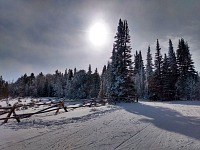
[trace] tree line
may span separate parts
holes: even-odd
[[[57,70],[56,70],[54,74],[50,74],[44,75],[41,71],[40,75],[35,76],[32,72],[30,76],[24,75],[19,78],[16,82],[9,84],[8,88],[9,94],[9,96],[16,97],[24,97],[28,96],[35,97],[55,97],[59,98],[80,99],[84,99],[88,98],[97,97],[98,96],[98,92],[100,88],[100,76],[97,70],[97,68],[93,74],[91,70],[91,65],[89,65],[89,67],[88,71],[82,70],[76,71],[76,67],[73,71],[72,69],[66,70],[64,74]]]
[[[56,69],[55,74],[48,74],[44,75],[42,72],[36,76],[32,73],[29,77],[25,74],[16,80],[18,81],[9,84],[0,77],[0,97],[2,98],[10,96],[15,97],[19,96],[22,97],[28,96],[37,97],[56,97],[60,98],[62,97],[70,99],[81,99],[97,97],[102,98],[107,98],[111,101],[116,101],[120,100],[127,101],[134,97],[146,98],[152,100],[177,100],[182,99],[186,100],[193,99],[200,99],[200,77],[195,69],[194,64],[188,43],[182,38],[180,39],[176,50],[175,51],[171,39],[169,39],[169,46],[167,54],[162,55],[158,38],[155,48],[156,52],[155,51],[154,62],[152,55],[150,45],[147,49],[146,64],[144,64],[143,57],[141,51],[136,51],[133,57],[131,51],[132,49],[130,45],[131,41],[128,24],[126,20],[122,20],[120,19],[114,39],[112,54],[110,60],[103,68],[100,76],[97,69],[92,74],[91,66],[90,64],[87,71],[83,70],[69,69],[62,73],[57,70]]]

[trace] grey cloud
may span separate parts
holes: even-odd
[[[177,39],[183,37],[189,43],[195,62],[196,69],[200,71],[199,62],[199,54],[198,45],[200,38],[200,17],[199,13],[200,7],[200,1],[196,0],[187,1],[185,0],[150,0],[128,0],[124,1],[118,0],[103,0],[99,1],[95,0],[68,0],[64,1],[42,0],[20,0],[16,1],[6,0],[1,0],[0,5],[0,72],[6,80],[14,79],[27,72],[40,73],[38,72],[51,73],[57,69],[64,71],[65,68],[72,68],[76,67],[80,69],[87,69],[89,63],[100,70],[106,64],[111,54],[114,34],[116,33],[118,20],[120,18],[128,20],[131,36],[133,54],[136,50],[142,50],[143,54],[143,59],[146,59],[146,52],[148,45],[151,45],[152,53],[154,56],[155,42],[157,38],[160,40],[163,53],[167,51],[168,43],[168,38],[171,38],[174,44],[174,49],[177,49]],[[95,47],[88,42],[87,35],[87,31],[92,22],[99,19],[103,19],[109,25],[110,31],[109,43],[102,48],[102,51],[97,51]]]

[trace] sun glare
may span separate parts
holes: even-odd
[[[107,39],[107,35],[108,33],[107,28],[105,24],[101,22],[98,22],[94,24],[90,27],[89,32],[89,39],[92,44],[96,46],[102,46],[106,43]]]

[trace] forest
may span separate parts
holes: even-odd
[[[121,20],[120,18],[113,44],[112,55],[108,61],[107,65],[104,66],[100,74],[96,67],[94,73],[91,69],[91,65],[89,64],[88,70],[66,69],[64,73],[62,73],[57,69],[54,74],[43,74],[42,72],[37,75],[33,73],[29,75],[25,74],[18,78],[15,82],[9,83],[4,80],[2,76],[0,78],[0,99],[11,97],[53,97],[71,99],[102,98],[106,98],[111,101],[129,101],[131,98],[136,96],[142,99],[157,100],[196,100],[200,99],[200,77],[195,69],[189,45],[185,39],[180,38],[178,42],[177,49],[175,50],[171,39],[169,39],[168,54],[163,54],[158,39],[155,46],[155,50],[154,60],[151,51],[151,47],[147,45],[146,59],[146,64],[144,64],[144,57],[140,51],[136,51],[132,56],[131,40],[127,20]]]

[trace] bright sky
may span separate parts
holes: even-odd
[[[149,0],[128,0],[124,1],[118,0],[75,0],[58,1],[48,0],[34,0],[30,1],[20,0],[15,1],[11,0],[0,0],[0,75],[3,75],[3,78],[10,81],[15,80],[26,72],[29,76],[32,71],[36,76],[39,72],[48,73],[53,73],[57,69],[63,72],[67,68],[87,69],[90,63],[93,70],[97,67],[100,72],[104,64],[106,64],[111,55],[114,38],[117,28],[119,18],[127,19],[129,26],[131,38],[133,53],[137,50],[141,50],[143,55],[143,60],[146,60],[146,52],[149,44],[151,46],[152,54],[154,58],[156,39],[158,38],[160,42],[162,54],[166,53],[168,48],[168,39],[171,38],[176,51],[178,39],[183,38],[188,42],[197,71],[200,71],[200,53],[198,44],[200,40],[200,17],[199,13],[200,7],[200,0]],[[99,22],[103,24],[104,31],[94,29],[93,33],[97,33],[107,40],[100,44],[94,35],[89,35],[93,29],[95,25],[102,26],[102,24],[98,25]],[[109,34],[101,34],[105,32]]]

